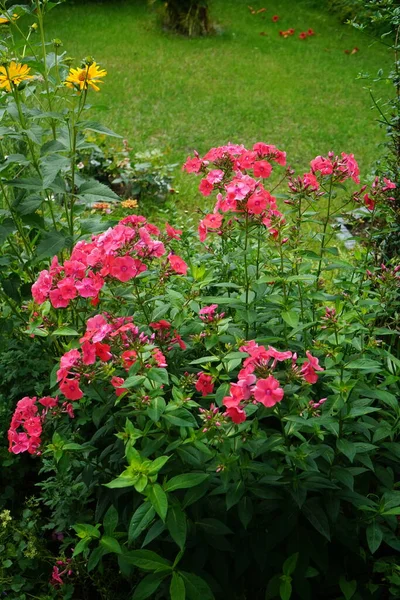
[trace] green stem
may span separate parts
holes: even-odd
[[[44,33],[43,18],[43,12],[39,0],[36,0],[36,7],[39,26],[41,41],[42,55],[44,71],[44,80],[46,91],[49,109],[50,112],[52,112],[52,103],[49,84],[47,63],[46,62],[46,45]],[[50,118],[50,123],[54,141],[56,138],[56,128],[54,119]]]
[[[245,229],[245,233],[244,256],[244,264],[245,286],[245,295],[246,317],[246,339],[248,338],[249,332],[248,314],[249,300],[249,287],[248,266],[247,253],[248,249],[249,233],[249,221],[248,214],[246,211]]]

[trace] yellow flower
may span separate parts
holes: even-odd
[[[4,88],[6,91],[10,92],[12,88],[11,84],[17,86],[23,81],[28,80],[33,78],[33,76],[28,74],[30,72],[30,68],[26,65],[20,64],[12,60],[8,66],[0,66],[0,88]]]
[[[92,206],[93,209],[98,210],[102,210],[106,211],[106,210],[110,209],[110,204],[106,202],[100,202],[98,203],[94,203]]]
[[[10,17],[6,15],[0,15],[0,25],[7,24],[8,24],[12,21],[14,21],[18,19],[19,17],[20,16],[15,13],[11,16],[13,17]]]
[[[106,71],[98,68],[96,62],[94,62],[90,65],[78,69],[71,68],[68,76],[65,82],[65,85],[70,88],[80,90],[78,91],[87,90],[90,85],[95,91],[99,91],[98,83],[103,83],[100,78],[107,75]]]
[[[137,208],[138,204],[137,200],[133,199],[129,199],[121,202],[121,207],[129,209],[132,209]]]

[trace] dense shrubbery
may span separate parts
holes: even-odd
[[[176,223],[155,226],[142,216],[125,212],[119,197],[109,187],[115,168],[104,158],[105,185],[95,179],[89,163],[101,150],[87,132],[116,135],[84,117],[88,93],[98,89],[105,74],[90,57],[79,68],[70,70],[56,40],[49,55],[43,36],[43,10],[51,4],[37,2],[30,34],[21,41],[16,9],[10,11],[8,49],[0,73],[3,90],[1,189],[2,198],[1,319],[3,381],[0,388],[2,424],[7,423],[9,449],[0,449],[3,486],[0,497],[0,591],[12,600],[69,598],[206,600],[211,599],[329,599],[378,600],[399,598],[398,542],[399,490],[399,303],[400,268],[395,259],[379,264],[380,249],[373,236],[355,247],[352,257],[337,245],[335,217],[361,203],[370,214],[371,230],[396,216],[396,184],[384,176],[361,188],[357,162],[352,154],[317,156],[305,175],[286,167],[286,154],[270,144],[257,143],[250,149],[231,144],[188,159],[183,169],[201,177],[199,189],[208,202],[215,196],[214,210],[200,215],[197,232]],[[347,206],[337,209],[337,191],[348,196]],[[32,40],[37,28],[41,34],[38,47]]]

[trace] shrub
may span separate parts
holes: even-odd
[[[175,32],[189,37],[210,34],[213,29],[210,21],[208,0],[170,0],[164,4],[164,23],[167,28]]]
[[[239,144],[211,149],[203,159],[196,155],[184,164],[187,172],[201,174],[200,192],[205,196],[218,193],[214,212],[204,215],[199,224],[200,243],[191,232],[166,225],[164,232],[136,214],[125,218],[107,231],[75,245],[69,259],[54,260],[32,287],[37,325],[49,334],[63,321],[64,350],[51,375],[50,396],[20,400],[8,431],[12,453],[29,452],[41,461],[40,502],[50,513],[47,529],[63,533],[60,548],[66,559],[52,574],[57,590],[68,584],[102,597],[165,598],[337,598],[339,594],[365,600],[396,596],[397,517],[400,505],[396,483],[399,473],[398,342],[400,269],[394,264],[371,268],[369,250],[358,246],[355,265],[332,244],[335,191],[352,180],[359,185],[358,165],[352,155],[316,157],[308,173],[296,177],[291,169],[284,171],[286,153],[260,142],[249,151]],[[370,209],[387,201],[394,184],[377,180],[371,190],[355,193]],[[272,193],[287,180],[285,217]]]

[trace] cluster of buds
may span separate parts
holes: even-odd
[[[203,422],[203,426],[202,433],[208,433],[212,429],[221,427],[225,419],[223,415],[220,412],[218,407],[213,403],[211,403],[208,409],[203,408],[199,407],[200,417]]]
[[[289,174],[288,186],[291,192],[295,194],[311,195],[317,198],[323,195],[325,193],[323,191],[319,191],[320,185],[318,180],[314,173],[310,172],[304,174],[295,178],[292,176],[294,171],[290,171]],[[293,200],[286,200],[285,203],[288,204],[293,204]]]
[[[327,401],[327,398],[323,398],[317,402],[312,401],[309,401],[306,411],[302,411],[299,415],[304,416],[308,413],[311,416],[316,417],[320,416],[321,413],[319,409],[321,408],[323,404]]]
[[[322,325],[320,329],[326,329],[330,326],[336,326],[336,325],[338,321],[336,314],[336,310],[333,308],[325,307],[325,313],[321,318],[326,324]]]
[[[56,565],[53,566],[52,575],[50,580],[50,584],[55,587],[61,586],[65,583],[62,577],[68,576],[69,578],[73,573],[71,566],[72,559],[65,559],[56,561]]]
[[[372,281],[377,284],[384,284],[388,285],[393,284],[397,287],[400,283],[400,264],[392,268],[388,268],[383,262],[380,266],[380,270],[373,273],[369,270],[366,271],[367,277]]]
[[[215,312],[218,307],[217,303],[200,309],[199,314],[201,320],[205,323],[214,323],[224,318],[225,313],[217,313]]]
[[[186,350],[186,345],[176,329],[172,329],[171,323],[163,319],[156,322],[152,322],[148,325],[156,332],[151,336],[151,340],[156,339],[160,346],[167,345],[168,351],[172,349],[177,344],[182,350]]]
[[[388,196],[387,193],[396,188],[396,184],[384,177],[382,183],[377,176],[374,178],[370,191],[366,192],[368,186],[364,185],[358,191],[353,194],[353,200],[358,203],[363,203],[370,212],[374,211],[377,204],[382,204],[386,202],[392,203],[396,200],[392,196]]]

